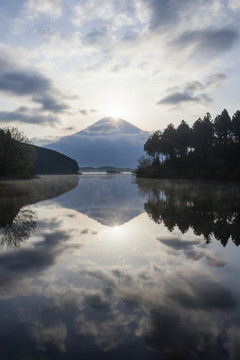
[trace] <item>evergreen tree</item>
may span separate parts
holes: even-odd
[[[222,115],[217,115],[214,121],[214,130],[217,144],[226,144],[228,141],[231,131],[231,119],[226,109],[224,109],[221,114]]]
[[[171,159],[175,157],[176,155],[176,150],[177,146],[176,141],[177,138],[176,133],[176,129],[175,129],[173,124],[170,123],[167,127],[163,132],[162,137],[162,146],[163,152],[171,158]]]
[[[176,137],[178,154],[181,156],[183,156],[187,154],[188,150],[191,146],[191,142],[192,132],[188,124],[183,120],[182,120],[176,131]]]
[[[233,115],[232,120],[232,133],[234,142],[240,144],[240,112],[239,110]]]

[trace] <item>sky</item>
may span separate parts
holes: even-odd
[[[171,122],[177,127],[183,119],[191,125],[195,120],[209,112],[213,118],[226,107],[231,117],[240,107],[239,95],[240,73],[239,69],[240,49],[240,0],[234,0],[37,0],[0,0],[0,124],[1,128],[14,126],[25,133],[35,144],[43,144],[51,142],[60,137],[72,134],[107,116],[120,117],[147,131],[162,130]]]

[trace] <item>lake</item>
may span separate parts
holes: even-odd
[[[240,185],[228,182],[217,182],[134,179],[130,174],[99,175],[45,176],[30,181],[12,181],[0,183],[0,333],[1,359],[21,360],[82,359],[164,359],[169,360],[197,359],[212,360],[239,359],[240,347],[240,289],[239,285],[240,263]]]

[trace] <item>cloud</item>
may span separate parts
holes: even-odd
[[[207,282],[190,280],[183,291],[180,287],[169,290],[168,295],[169,299],[173,299],[179,303],[184,307],[188,309],[194,308],[207,310],[214,309],[231,309],[237,307],[237,301],[230,290],[226,288],[222,285],[217,283],[210,280],[206,281]],[[189,291],[186,289],[189,285]]]
[[[90,110],[82,109],[78,111],[83,115],[89,115],[89,114],[97,112],[97,110],[93,109]]]
[[[184,93],[176,92],[172,94],[165,97],[157,102],[157,105],[168,104],[174,105],[178,105],[182,103],[189,102],[197,103],[201,102],[201,99],[199,97],[195,97],[183,92]]]
[[[130,0],[126,3],[126,1],[112,0],[111,1],[105,0],[93,0],[93,1],[80,4],[75,6],[72,12],[73,15],[71,20],[72,20],[73,25],[81,27],[87,23],[95,21],[95,23],[100,20],[105,21],[110,29],[114,31],[124,26],[132,26],[135,22],[134,16],[135,11],[134,6],[134,1]]]
[[[85,43],[94,44],[100,41],[106,37],[107,33],[105,29],[101,29],[103,30],[93,30],[87,34],[84,38],[84,41]]]
[[[20,71],[13,71],[1,74],[0,77],[0,90],[6,92],[16,95],[20,96],[37,94],[43,92],[47,91],[52,90],[52,86],[50,80],[46,78],[35,72],[28,72],[18,70]]]
[[[21,98],[25,97],[27,102],[29,102],[29,97],[32,102],[42,105],[40,108],[30,108],[24,105],[18,108],[14,111],[0,111],[0,121],[25,123],[50,125],[52,126],[60,122],[59,119],[54,116],[44,114],[47,113],[60,114],[66,112],[70,107],[63,101],[69,98],[62,95],[55,87],[50,79],[36,71],[33,71],[28,68],[19,68],[9,57],[0,56],[0,65],[2,65],[0,71],[0,91],[6,95],[10,94],[10,95]]]
[[[167,239],[157,238],[157,240],[158,240],[165,245],[174,249],[177,250],[185,249],[193,246],[194,245],[198,245],[199,243],[199,241],[195,240],[191,241],[185,240],[181,240],[178,238],[173,238]]]
[[[94,291],[96,292],[88,293],[85,297],[85,303],[90,307],[96,310],[101,311],[99,310],[107,311],[110,309],[111,303],[110,299],[105,296],[105,295],[98,291]]]
[[[215,56],[228,51],[232,49],[236,42],[239,36],[238,31],[233,28],[225,28],[219,29],[209,28],[207,29],[190,31],[186,31],[173,41],[172,44],[175,48],[179,50],[183,50],[191,46],[192,48],[192,54],[201,56],[209,58],[209,56]]]
[[[55,98],[50,95],[45,94],[45,95],[33,97],[32,100],[42,105],[41,111],[49,111],[55,113],[61,113],[70,108],[69,107],[69,106],[64,103],[60,102],[59,100]]]
[[[46,325],[39,322],[35,322],[32,327],[31,335],[34,339],[36,342],[38,349],[42,350],[46,350],[49,343],[54,345],[60,352],[65,352],[66,348],[65,347],[65,342],[67,334],[67,330],[65,325],[63,323],[59,322],[57,324],[50,326],[46,326]]]
[[[191,0],[171,0],[173,1],[165,0],[160,1],[156,0],[149,0],[145,1],[141,0],[143,4],[148,6],[150,13],[150,24],[149,22],[150,29],[155,29],[161,26],[175,23],[179,21],[180,15],[180,10],[182,11],[186,6],[191,4]]]
[[[236,11],[238,11],[240,8],[240,4],[238,0],[229,0],[228,3],[228,7],[233,10]]]
[[[0,73],[0,91],[21,97],[26,96],[32,96],[32,101],[40,104],[43,106],[38,111],[46,111],[56,113],[61,113],[70,108],[64,103],[63,98],[64,98],[57,89],[53,86],[52,81],[39,73],[35,71],[31,71],[27,69],[22,70],[8,69],[8,71]],[[9,118],[15,117],[15,112],[20,119],[23,108],[20,108],[13,113],[9,113]],[[29,121],[29,117],[26,113],[27,117],[26,122],[30,122],[35,123],[40,122],[41,115],[38,115],[39,119],[35,121],[33,120]],[[5,59],[0,59],[0,61],[2,60],[3,64],[5,64]]]
[[[204,89],[204,85],[201,82],[197,81],[190,81],[192,82],[188,82],[185,86],[185,88],[184,88],[186,92],[194,93],[193,92],[195,91]]]
[[[24,106],[18,108],[14,111],[10,112],[6,111],[0,111],[0,122],[14,122],[32,124],[37,124],[53,126],[60,122],[58,118],[51,115],[43,115],[39,113],[38,109],[31,109]]]
[[[62,15],[63,9],[63,0],[27,0],[24,5],[25,9],[26,13],[27,11],[28,17],[37,17],[42,14],[51,16],[52,18],[56,18],[56,19]]]
[[[158,101],[155,105],[175,105],[173,106],[181,105],[185,103],[193,103],[206,104],[211,103],[212,99],[208,93],[217,88],[223,84],[227,81],[227,76],[224,74],[211,74],[207,79],[206,83],[202,83],[199,81],[194,80],[186,83],[182,92],[178,91],[173,92]]]
[[[228,79],[226,75],[224,74],[214,74],[210,75],[208,80],[206,84],[206,86],[217,87],[223,83],[225,83],[227,80]]]

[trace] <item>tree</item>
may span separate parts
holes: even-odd
[[[9,128],[11,129],[0,130],[0,176],[19,178],[28,178],[34,176],[34,171],[33,169],[35,157],[35,151],[33,146],[29,144],[29,141],[26,136],[15,128]]]
[[[191,138],[192,132],[188,124],[183,120],[182,120],[176,131],[176,137],[178,152],[180,156],[186,155],[188,150],[191,146]]]
[[[232,133],[234,141],[235,142],[239,144],[240,144],[240,112],[239,110],[233,115],[232,120]]]
[[[170,123],[167,127],[163,132],[162,137],[162,149],[164,154],[169,155],[170,158],[174,158],[176,155],[176,129],[175,129],[173,124]]]
[[[214,130],[216,139],[216,143],[221,144],[226,144],[228,140],[229,136],[231,132],[231,120],[229,115],[226,109],[224,109],[221,114],[222,115],[217,115],[214,121]]]
[[[195,151],[204,154],[206,154],[212,146],[213,144],[213,125],[211,121],[211,117],[210,113],[207,113],[203,120],[200,118],[194,122],[192,130],[193,134],[192,144]]]
[[[159,157],[160,152],[161,152],[160,146],[161,132],[159,131],[155,131],[148,139],[144,145],[144,150],[149,156],[154,158]]]

